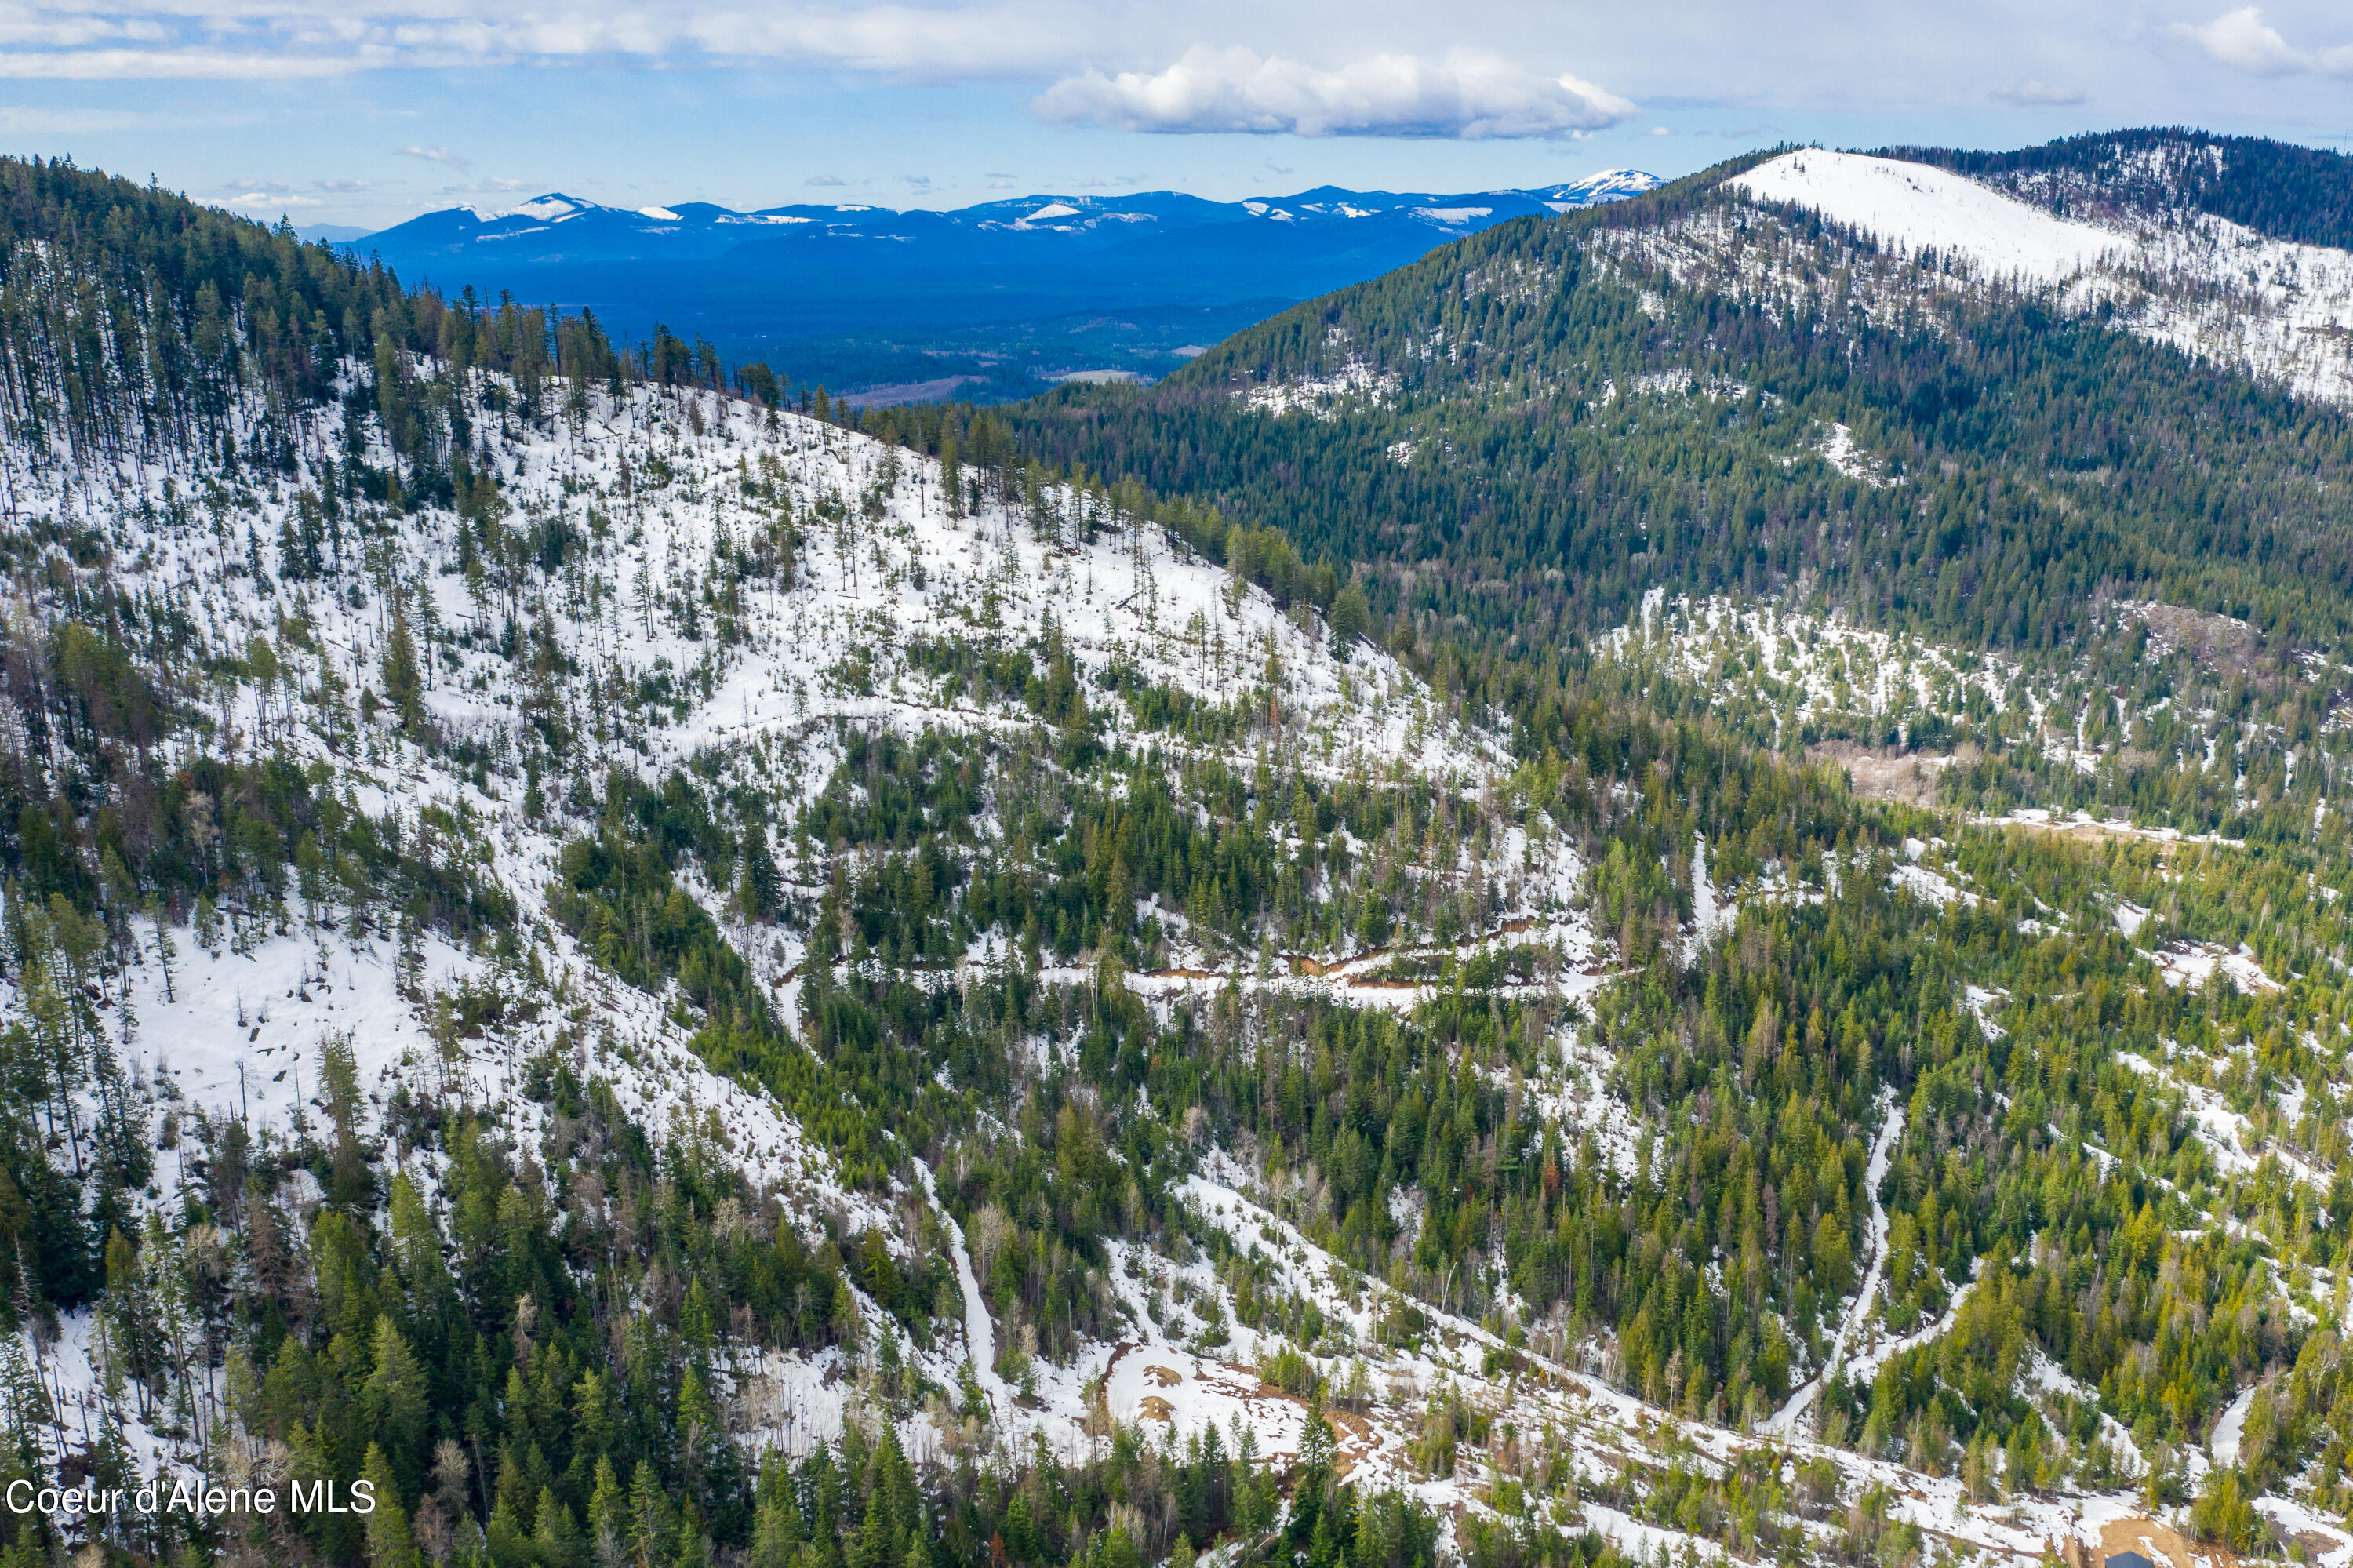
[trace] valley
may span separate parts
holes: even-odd
[[[761,362],[799,387],[825,387],[866,407],[950,398],[994,403],[1032,396],[1076,373],[1156,378],[1236,331],[1297,301],[1383,271],[1451,238],[1517,217],[1568,211],[1647,191],[1659,181],[1636,170],[1615,170],[1538,188],[1448,194],[1314,189],[1258,200],[1212,201],[1174,191],[997,198],[957,209],[900,211],[860,202],[796,203],[745,212],[693,201],[631,209],[553,192],[505,207],[452,207],[336,244],[454,294],[467,288],[591,311],[625,342],[647,343],[670,331],[735,363]]]
[[[1154,386],[1073,386],[1018,406],[850,407],[690,358],[634,361],[586,317],[451,298],[157,192],[55,164],[0,164],[0,1478],[374,1488],[373,1512],[0,1519],[0,1561],[669,1568],[1186,1568],[2080,1562],[2139,1542],[2173,1567],[2353,1560],[2348,998],[2344,424],[2325,358],[2276,354],[2327,290],[2211,306],[2215,255],[2288,263],[2189,204],[2137,255],[2080,248],[2034,273],[2052,229],[2125,230],[1937,165],[1798,151],[1581,212],[1503,225],[1234,336]]]

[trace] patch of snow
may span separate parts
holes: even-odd
[[[2218,1418],[2208,1446],[2218,1468],[2228,1468],[2238,1463],[2244,1422],[2257,1391],[2256,1385],[2251,1385],[2237,1394]]]
[[[1396,391],[1399,383],[1394,374],[1378,371],[1362,362],[1353,362],[1333,376],[1269,383],[1249,387],[1240,394],[1241,400],[1250,409],[1276,416],[1303,411],[1322,419],[1334,418],[1342,402],[1356,397],[1378,406]]]
[[[1725,183],[1754,200],[1793,205],[1873,236],[1911,256],[1953,260],[1984,281],[2057,290],[2065,309],[2080,313],[2108,306],[2126,330],[2316,397],[2353,402],[2353,359],[2343,347],[2348,321],[2353,319],[2353,252],[2275,239],[2223,218],[2190,211],[2131,214],[2098,223],[2063,217],[1957,173],[1907,161],[1810,148],[1770,160]]]
[[[1810,148],[1772,159],[1725,183],[1755,199],[1804,207],[1916,252],[1932,249],[1963,258],[1996,277],[2016,277],[2054,284],[2078,274],[2124,246],[2122,237],[2096,226],[2063,219],[1957,174],[1919,163]]]
[[[1871,1259],[1862,1283],[1846,1306],[1821,1372],[1793,1393],[1784,1405],[1763,1424],[1762,1429],[1773,1435],[1789,1436],[1820,1394],[1841,1373],[1851,1349],[1861,1346],[1864,1321],[1875,1305],[1886,1263],[1889,1221],[1878,1192],[1892,1163],[1892,1153],[1905,1119],[1892,1089],[1883,1086],[1880,1097],[1881,1126],[1875,1137],[1866,1171],[1866,1190],[1872,1204],[1868,1238]]]

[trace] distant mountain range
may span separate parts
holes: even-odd
[[[765,358],[794,376],[890,396],[936,396],[941,379],[995,396],[1018,395],[1071,372],[1161,373],[1230,332],[1293,302],[1380,274],[1448,241],[1515,217],[1553,216],[1643,193],[1661,183],[1651,175],[1621,169],[1549,187],[1453,194],[1363,192],[1325,186],[1279,198],[1223,203],[1168,191],[1107,198],[1049,194],[946,211],[902,211],[856,204],[796,205],[744,213],[702,202],[624,209],[553,192],[503,211],[453,207],[343,244],[394,267],[404,280],[594,310],[622,336],[643,337],[659,323],[683,335],[708,337],[733,359]]]
[[[1639,171],[1617,170],[1548,188],[1452,194],[1362,192],[1325,186],[1279,198],[1221,203],[1169,190],[1108,198],[1062,195],[1033,196],[954,210],[898,210],[860,204],[803,204],[744,212],[700,202],[624,209],[553,192],[505,210],[459,207],[431,212],[381,232],[344,238],[391,260],[542,265],[593,260],[767,259],[786,247],[843,240],[963,246],[962,256],[977,257],[989,243],[1027,249],[1047,235],[1066,248],[1075,239],[1118,247],[1206,229],[1239,250],[1286,233],[1317,233],[1330,246],[1361,247],[1368,236],[1402,232],[1431,245],[1517,217],[1571,211],[1655,189],[1660,180]]]

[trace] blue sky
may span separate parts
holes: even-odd
[[[0,3],[0,150],[55,155],[164,184],[258,217],[375,228],[451,204],[505,207],[548,189],[628,206],[701,199],[743,207],[828,199],[949,207],[1010,194],[1176,188],[1224,198],[1324,185],[1449,191],[1552,183],[1620,165],[1672,175],[1775,141],[2020,145],[2078,130],[2176,122],[2341,147],[2353,141],[2353,13],[2338,4],[2157,3],[1759,5],[1675,0],[1642,5],[1281,0],[1165,5],[1012,0],[879,5],[752,0],[523,5],[473,0],[161,0],[100,8]]]

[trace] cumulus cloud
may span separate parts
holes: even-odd
[[[1996,88],[1989,94],[1995,101],[2015,107],[2067,107],[2080,105],[2086,101],[2084,93],[2078,90],[2051,85],[2037,79],[2031,79],[2022,83]]]
[[[434,146],[408,145],[396,149],[400,154],[441,165],[462,168],[470,164],[470,159],[448,148]]]
[[[2197,44],[2209,57],[2224,65],[2261,76],[2311,74],[2353,77],[2353,44],[2309,49],[2292,46],[2281,32],[2265,20],[2262,7],[2250,5],[2233,9],[2202,25],[2176,24],[2175,32]]]
[[[1547,76],[1494,55],[1458,49],[1435,61],[1403,54],[1380,54],[1331,70],[1245,48],[1197,46],[1158,74],[1089,72],[1061,79],[1032,101],[1033,113],[1049,122],[1161,133],[1226,132],[1451,138],[1556,137],[1615,123],[1635,113],[1635,104],[1571,75]]]

